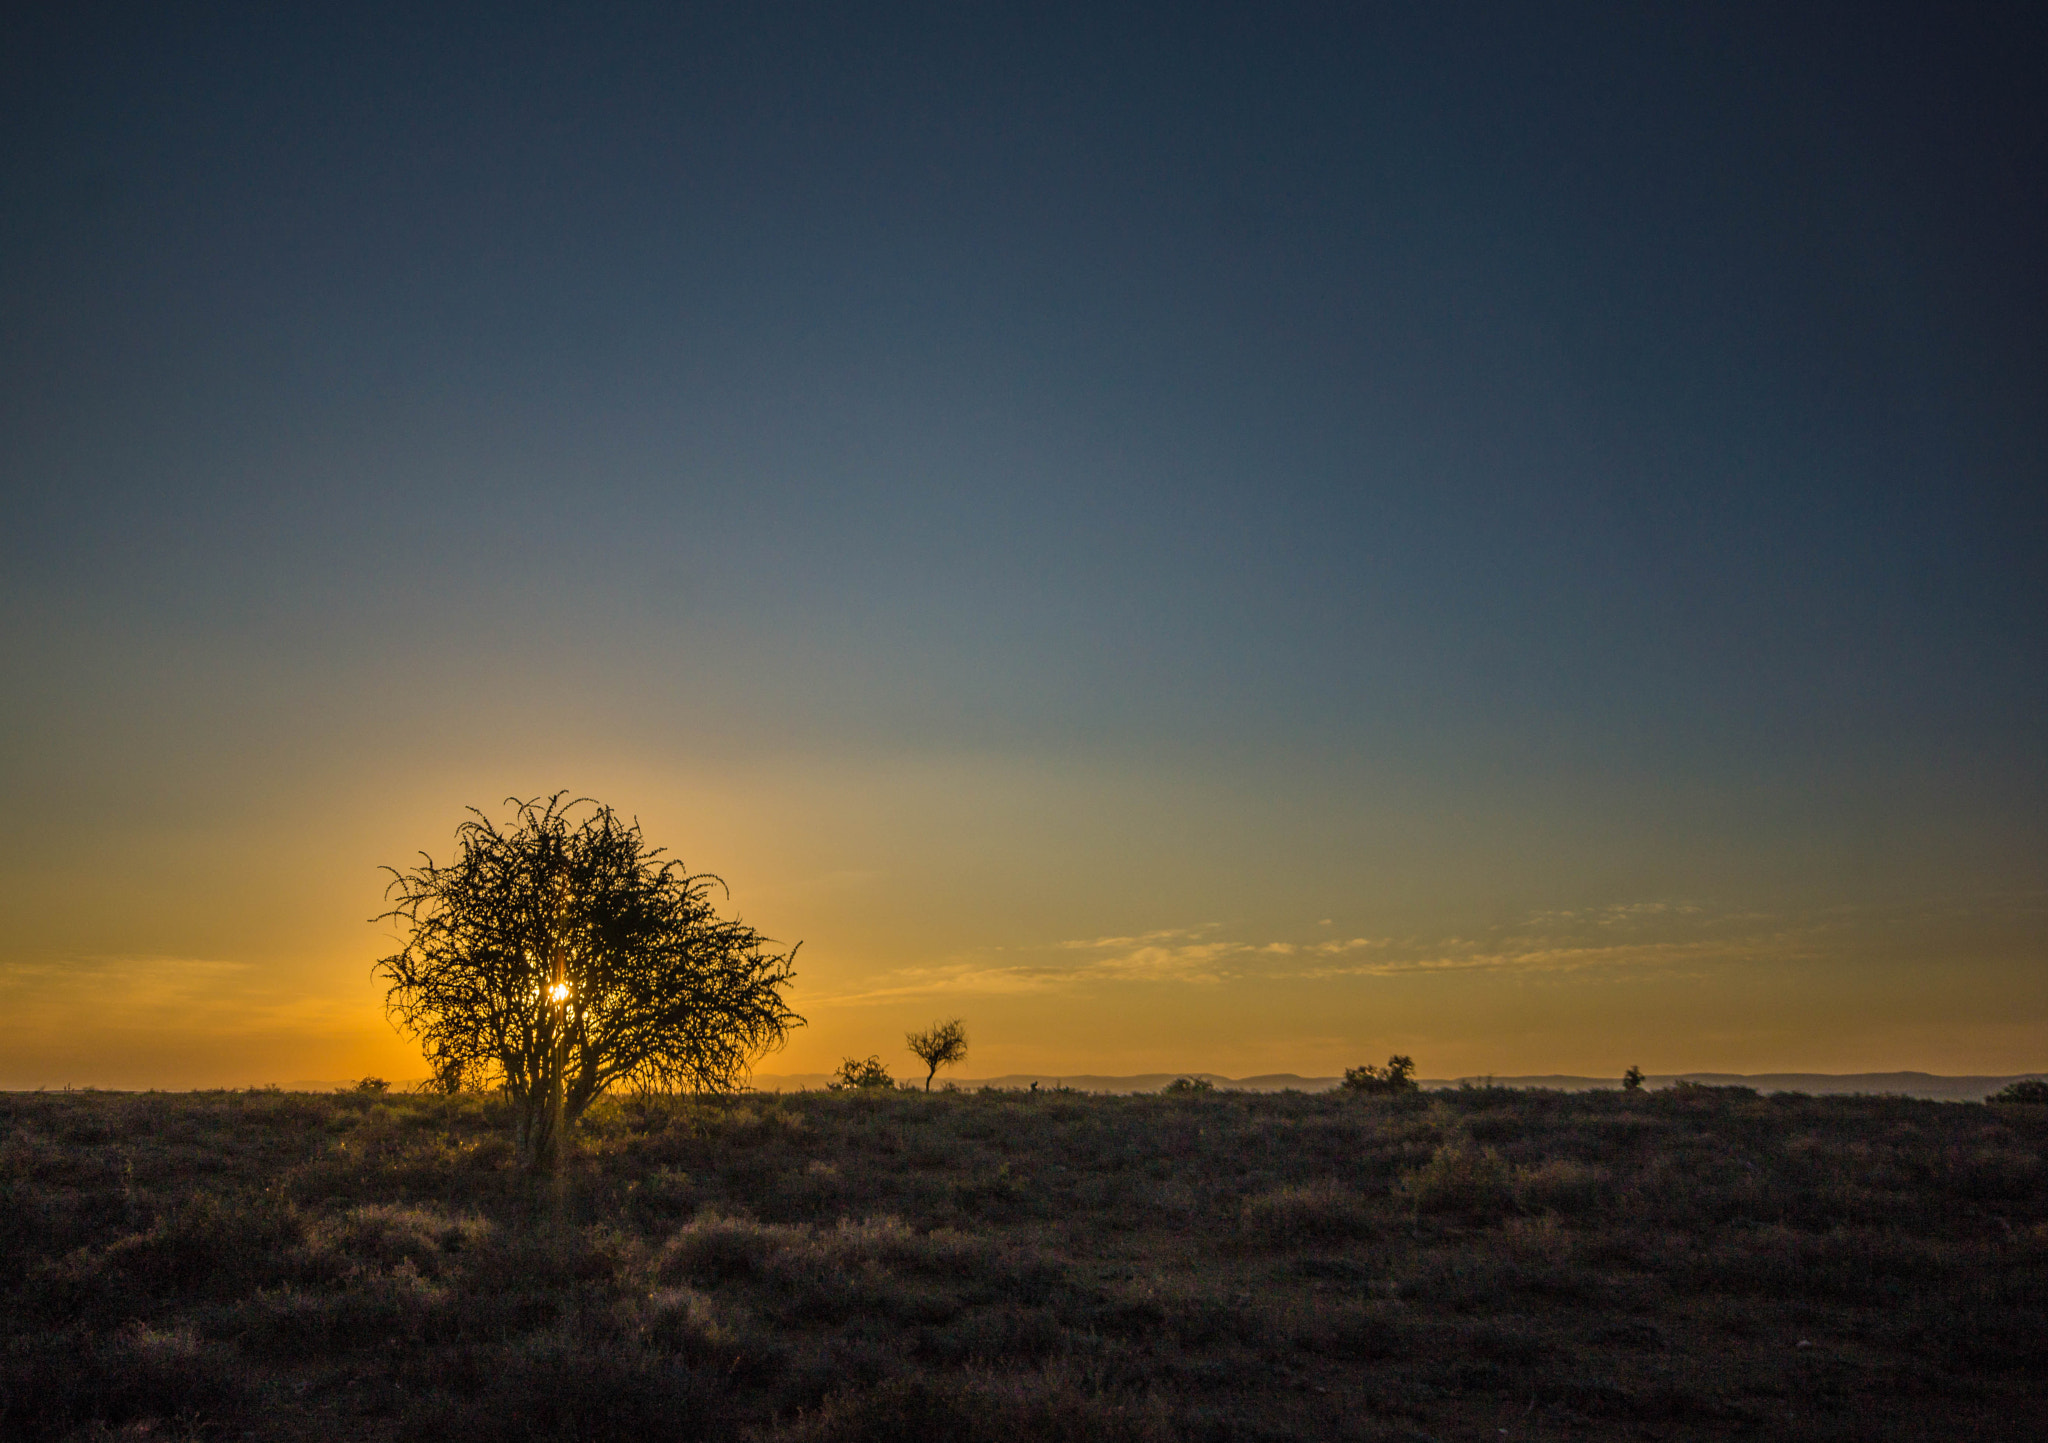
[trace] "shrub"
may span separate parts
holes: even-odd
[[[154,1423],[205,1420],[218,1426],[237,1413],[245,1400],[228,1351],[202,1342],[187,1331],[161,1332],[136,1324],[107,1335],[56,1334],[0,1340],[0,1437],[25,1438],[68,1436],[83,1424],[132,1425],[136,1437],[154,1432]]]
[[[319,1224],[312,1231],[318,1254],[338,1267],[358,1266],[365,1262],[376,1267],[393,1267],[406,1262],[426,1277],[439,1277],[444,1270],[447,1255],[472,1251],[492,1233],[492,1224],[479,1217],[452,1218],[433,1208],[385,1204],[360,1206]]]
[[[1239,1215],[1245,1234],[1268,1245],[1286,1247],[1305,1241],[1336,1241],[1372,1235],[1374,1230],[1370,1216],[1356,1192],[1331,1179],[1302,1185],[1282,1187],[1246,1198]]]
[[[680,1440],[728,1436],[716,1377],[707,1370],[694,1371],[681,1360],[628,1347],[584,1348],[551,1336],[528,1345],[498,1350],[484,1371],[481,1395],[456,1405],[450,1398],[431,1398],[402,1423],[399,1436],[409,1443],[554,1443],[643,1443],[647,1439]]]
[[[417,1346],[434,1326],[435,1316],[448,1302],[447,1291],[406,1264],[389,1272],[354,1280],[342,1291],[330,1293],[303,1292],[291,1287],[263,1291],[236,1311],[238,1344],[252,1355],[283,1359],[301,1358],[315,1352],[347,1352],[402,1345]]]
[[[945,1439],[952,1443],[1097,1443],[1162,1443],[1173,1435],[1158,1409],[1122,1404],[1056,1378],[985,1377],[947,1378],[912,1377],[891,1380],[864,1391],[835,1395],[815,1412],[769,1436],[777,1443],[900,1443],[904,1440]]]
[[[1441,1145],[1426,1164],[1403,1175],[1398,1188],[1418,1213],[1453,1216],[1475,1222],[1490,1221],[1507,1212],[1514,1202],[1508,1166],[1493,1148],[1478,1149],[1463,1141]]]
[[[1416,1091],[1418,1086],[1413,1077],[1415,1065],[1412,1058],[1404,1055],[1391,1055],[1384,1068],[1368,1064],[1346,1070],[1342,1086],[1345,1090],[1374,1095],[1396,1094]]]
[[[878,1055],[870,1055],[866,1060],[858,1060],[850,1057],[844,1058],[834,1080],[827,1085],[830,1090],[889,1089],[896,1084]]]
[[[284,1276],[304,1235],[301,1219],[294,1210],[265,1199],[250,1203],[200,1193],[186,1200],[146,1232],[119,1239],[105,1250],[103,1268],[150,1292],[165,1295],[230,1297],[241,1295]]]
[[[1355,1307],[1342,1307],[1317,1311],[1296,1338],[1297,1345],[1310,1352],[1333,1358],[1369,1362],[1399,1357],[1412,1349],[1412,1338],[1396,1318],[1374,1309]]]
[[[694,1368],[706,1368],[725,1375],[763,1376],[774,1373],[782,1362],[782,1350],[771,1340],[737,1328],[724,1318],[710,1297],[691,1288],[663,1288],[636,1302],[621,1305],[621,1319],[626,1332],[652,1351],[673,1355]]]
[[[1213,1090],[1213,1082],[1207,1078],[1192,1076],[1183,1076],[1177,1078],[1162,1089],[1163,1094],[1180,1095],[1206,1093]]]
[[[666,1281],[685,1280],[708,1284],[749,1279],[761,1272],[767,1260],[782,1249],[785,1237],[795,1230],[706,1213],[678,1231],[661,1251],[657,1264],[658,1275]]]
[[[1640,1067],[1632,1064],[1625,1072],[1622,1079],[1624,1090],[1632,1092],[1641,1090],[1645,1077]]]
[[[1988,1100],[1996,1103],[2011,1104],[2048,1105],[2048,1079],[2038,1078],[2027,1078],[2010,1082]]]
[[[1514,1177],[1513,1194],[1523,1208],[1533,1211],[1551,1211],[1568,1215],[1581,1214],[1597,1208],[1609,1186],[1609,1176],[1605,1170],[1567,1159],[1553,1158],[1535,1166],[1516,1169]]]

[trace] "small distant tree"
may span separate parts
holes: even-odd
[[[1413,1077],[1415,1064],[1411,1057],[1397,1054],[1391,1056],[1384,1068],[1368,1064],[1346,1070],[1342,1086],[1346,1090],[1373,1095],[1388,1095],[1416,1091],[1418,1086]]]
[[[566,1131],[596,1097],[610,1089],[728,1091],[744,1080],[752,1060],[803,1022],[783,1001],[796,949],[779,953],[751,926],[718,917],[711,896],[723,883],[647,847],[639,826],[600,804],[559,793],[546,799],[510,800],[513,816],[503,825],[478,811],[457,829],[454,858],[390,872],[388,920],[403,930],[403,949],[375,965],[388,982],[387,1013],[422,1041],[438,1091],[501,1085],[514,1110],[516,1153],[527,1171],[546,1174],[557,1167]]]
[[[1644,1084],[1645,1076],[1639,1066],[1631,1065],[1624,1074],[1622,1080],[1624,1090],[1632,1092],[1641,1090]]]
[[[843,1059],[835,1080],[827,1084],[829,1090],[889,1089],[896,1084],[877,1054],[862,1060],[849,1057]]]
[[[388,1092],[390,1083],[385,1079],[373,1075],[364,1077],[354,1084],[353,1090],[359,1093],[370,1094],[382,1094]]]
[[[2044,1105],[2048,1103],[2048,1081],[2040,1078],[2028,1078],[2010,1082],[1988,1100],[1999,1103]]]
[[[928,1092],[938,1067],[955,1064],[966,1058],[968,1045],[963,1021],[957,1018],[935,1024],[921,1032],[906,1033],[906,1046],[929,1068],[924,1090]]]
[[[1182,1076],[1167,1084],[1162,1090],[1165,1094],[1179,1095],[1207,1093],[1213,1091],[1213,1084],[1210,1079],[1196,1076]]]

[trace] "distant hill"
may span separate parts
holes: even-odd
[[[1836,1074],[1795,1073],[1763,1074],[1696,1073],[1646,1076],[1646,1087],[1667,1088],[1680,1080],[1718,1086],[1748,1086],[1764,1093],[1783,1091],[1818,1095],[1881,1094],[1950,1101],[1980,1101],[2012,1081],[2041,1074],[1994,1076],[1946,1076],[1904,1071],[1880,1073]],[[1294,1090],[1313,1092],[1335,1089],[1342,1077],[1306,1077],[1286,1072],[1234,1079],[1210,1072],[1115,1075],[1009,1074],[995,1077],[941,1079],[934,1087],[1028,1089],[1035,1083],[1042,1089],[1062,1086],[1081,1092],[1134,1093],[1158,1091],[1182,1075],[1207,1080],[1216,1088],[1263,1092]],[[1431,1090],[1475,1085],[1579,1091],[1621,1088],[1621,1079],[1552,1074],[1419,1080],[1420,1087]],[[760,1091],[822,1090],[833,1078],[832,1074],[757,1074],[752,1085]]]
[[[1895,1095],[1943,1101],[1981,1101],[2014,1080],[2047,1075],[2039,1073],[1992,1076],[1946,1076],[1914,1071],[1846,1074],[1792,1073],[1772,1074],[1696,1073],[1646,1076],[1645,1084],[1652,1089],[1669,1087],[1680,1080],[1718,1086],[1748,1086],[1762,1093],[1792,1092],[1816,1095]],[[1211,1072],[1107,1075],[1010,1074],[986,1078],[945,1078],[935,1083],[934,1088],[1028,1090],[1035,1082],[1041,1090],[1062,1087],[1081,1092],[1116,1094],[1157,1092],[1181,1076],[1205,1079],[1218,1089],[1261,1092],[1330,1090],[1340,1085],[1341,1077],[1281,1073],[1232,1078]],[[1557,1074],[1418,1079],[1420,1088],[1431,1090],[1484,1085],[1569,1091],[1619,1089],[1620,1079]],[[824,1090],[836,1074],[756,1074],[752,1087],[763,1092]],[[299,1080],[280,1084],[287,1092],[329,1092],[353,1088],[355,1080]],[[413,1091],[419,1079],[393,1079],[392,1092]]]

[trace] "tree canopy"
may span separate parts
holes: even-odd
[[[939,1066],[956,1064],[967,1055],[967,1040],[963,1019],[955,1018],[936,1023],[923,1031],[906,1033],[906,1046],[929,1068],[924,1090],[928,1091]]]
[[[446,1090],[501,1084],[517,1107],[521,1161],[540,1171],[554,1167],[564,1128],[606,1090],[725,1091],[743,1083],[754,1059],[804,1022],[784,1002],[796,948],[781,953],[749,925],[719,917],[710,899],[725,884],[647,846],[639,827],[603,804],[558,793],[546,799],[508,799],[513,816],[502,825],[478,810],[456,830],[456,855],[444,866],[426,855],[411,869],[388,868],[390,910],[374,920],[398,923],[405,945],[375,967],[390,983],[386,1009],[399,1026],[421,1039],[438,1085]]]

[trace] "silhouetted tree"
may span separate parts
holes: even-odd
[[[1346,1090],[1371,1094],[1395,1094],[1414,1091],[1419,1087],[1412,1077],[1415,1065],[1411,1057],[1396,1054],[1390,1057],[1384,1068],[1368,1064],[1346,1070],[1342,1086]]]
[[[925,1089],[928,1093],[938,1066],[956,1064],[966,1056],[968,1047],[963,1020],[956,1018],[948,1021],[935,1023],[923,1032],[906,1033],[906,1045],[929,1068]]]
[[[895,1082],[878,1055],[870,1055],[866,1060],[844,1058],[834,1081],[827,1083],[828,1090],[855,1090],[879,1088],[883,1089],[894,1088]]]
[[[1645,1076],[1639,1066],[1632,1064],[1625,1072],[1622,1079],[1624,1090],[1632,1092],[1639,1090],[1643,1087]]]
[[[753,1059],[803,1023],[783,1001],[796,948],[777,954],[752,927],[719,918],[710,899],[717,877],[688,873],[607,806],[558,794],[545,800],[508,799],[514,814],[503,827],[478,811],[457,829],[454,860],[390,872],[392,909],[375,920],[401,923],[406,945],[375,966],[390,982],[386,1011],[422,1041],[440,1090],[501,1084],[515,1107],[517,1156],[528,1171],[549,1172],[558,1164],[565,1131],[598,1095],[610,1089],[725,1091],[742,1082]]]

